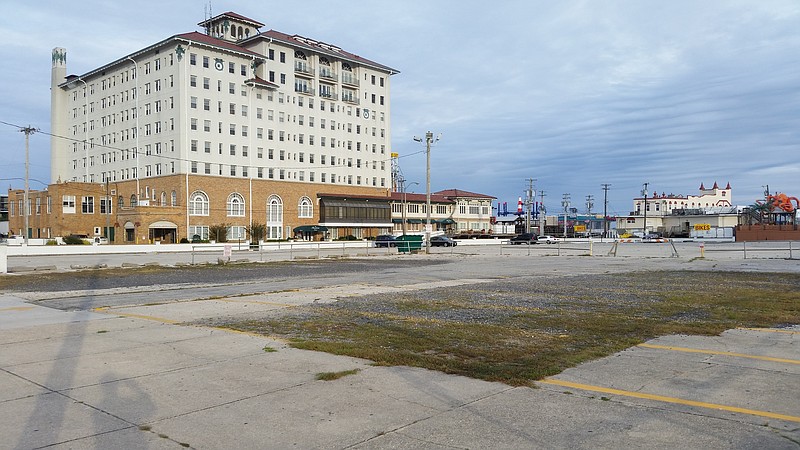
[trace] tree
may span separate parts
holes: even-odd
[[[228,225],[223,223],[224,224],[211,225],[209,228],[209,239],[218,242],[222,243],[227,242],[227,237]]]
[[[246,228],[246,232],[247,232],[250,238],[251,243],[257,243],[262,240],[266,235],[266,225],[257,222],[253,222],[250,226]]]

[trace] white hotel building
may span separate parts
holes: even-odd
[[[31,213],[31,237],[46,237],[101,230],[116,243],[171,242],[196,235],[207,237],[209,226],[226,223],[235,239],[252,223],[267,224],[267,239],[290,238],[297,227],[313,225],[325,229],[329,237],[348,234],[363,238],[392,230],[389,203],[359,201],[346,208],[347,195],[388,197],[391,189],[390,136],[390,78],[396,70],[325,43],[272,30],[261,32],[263,24],[229,11],[199,24],[204,31],[178,34],[80,75],[67,75],[66,50],[58,47],[52,53],[51,188],[30,195],[43,205],[39,215]],[[64,220],[68,214],[84,216],[84,220]],[[326,195],[332,196],[331,208],[325,208]],[[58,199],[49,197],[58,190]]]

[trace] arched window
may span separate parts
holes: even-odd
[[[249,37],[250,32],[249,28],[247,29],[245,29],[245,37]]]
[[[311,198],[306,197],[302,197],[298,204],[298,218],[313,218],[313,204],[310,199]]]
[[[130,198],[130,206],[134,207],[137,206],[137,198],[135,194],[132,194]]]
[[[167,206],[167,199],[166,192],[162,191],[160,198],[160,206]]]
[[[209,200],[207,194],[201,191],[195,191],[190,195],[189,208],[189,215],[194,216],[209,216]]]
[[[171,206],[177,206],[177,195],[176,191],[173,190],[171,193]]]
[[[282,220],[283,216],[283,207],[281,198],[276,195],[272,195],[268,198],[267,205],[267,239],[282,239],[282,228],[283,224]]]
[[[227,200],[227,216],[232,217],[245,217],[245,203],[243,198],[240,194],[236,193],[231,193]]]
[[[329,60],[325,57],[320,57],[319,60],[319,64],[321,65],[330,66],[330,64]]]
[[[347,63],[342,63],[342,69],[343,71],[352,72],[352,70],[351,66]]]
[[[295,52],[295,58],[303,60],[305,60],[307,59],[305,54],[304,53],[304,52],[298,50],[298,51]]]
[[[121,194],[119,197],[118,195],[118,205],[116,205],[120,208],[124,207],[124,198]]]

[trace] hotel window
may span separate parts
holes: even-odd
[[[299,202],[298,207],[298,218],[313,218],[313,204],[309,197],[302,197]]]
[[[209,216],[209,203],[208,196],[204,192],[196,191],[191,194],[190,198],[189,207],[189,214],[193,216]]]
[[[244,199],[241,195],[237,193],[233,193],[228,197],[227,206],[227,216],[232,217],[245,217],[245,204]]]
[[[76,211],[76,200],[75,196],[64,195],[62,198],[62,212],[65,214],[74,214]]]
[[[193,75],[191,75],[190,78],[190,86],[192,87],[196,87],[197,85],[197,76]]]
[[[209,57],[207,56],[203,56],[203,66],[204,68],[208,68],[209,66]]]
[[[83,197],[82,198],[82,213],[85,214],[94,214],[94,197],[90,196],[85,196]]]

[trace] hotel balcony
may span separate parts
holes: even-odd
[[[330,92],[320,91],[319,94],[320,97],[325,99],[334,100],[338,100],[338,95],[334,92]]]
[[[320,78],[327,80],[336,81],[338,80],[337,74],[332,70],[324,67],[320,69],[319,74]]]
[[[342,77],[342,83],[345,84],[353,86],[359,86],[359,81],[357,78],[353,73],[349,72],[343,72]]]
[[[306,63],[302,61],[295,61],[295,73],[299,75],[305,75],[303,76],[313,77],[315,73],[314,69]]]
[[[355,95],[352,94],[350,95],[342,93],[342,101],[356,105],[360,105],[360,99]]]
[[[315,93],[313,89],[314,88],[308,87],[310,86],[295,85],[295,92],[298,93],[313,96]]]

